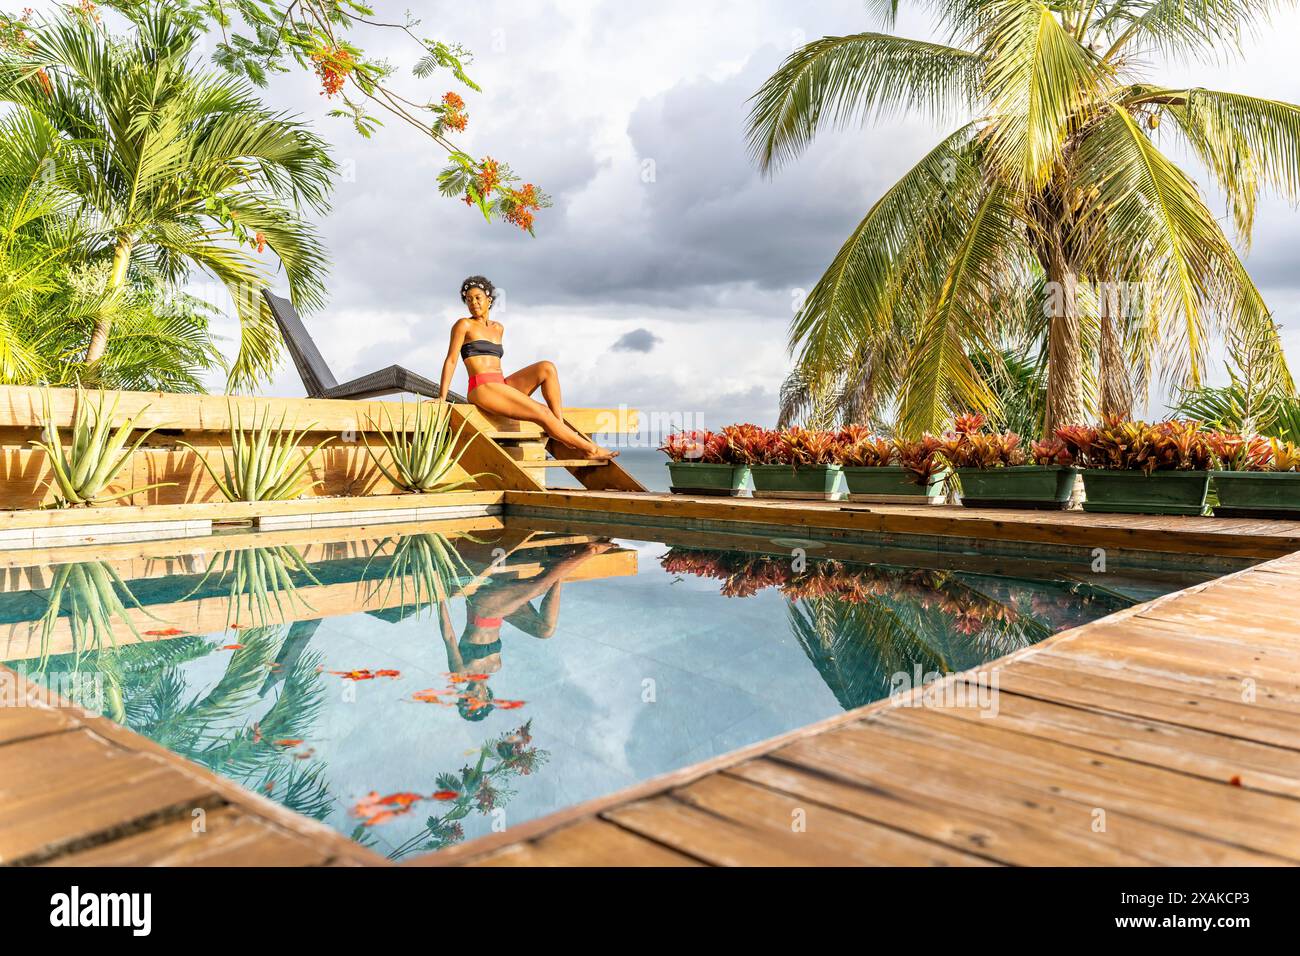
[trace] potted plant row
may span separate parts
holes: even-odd
[[[1084,510],[1092,512],[1189,515],[1199,515],[1205,512],[1213,456],[1208,435],[1197,422],[1180,420],[1153,423],[1108,416],[1100,426],[1072,425],[1056,429],[1056,437],[1064,443],[1073,461],[1082,468],[1085,495]]]
[[[939,439],[929,435],[916,440],[904,440],[881,437],[862,426],[847,426],[838,436],[839,455],[850,500],[877,503],[941,503],[944,469],[938,457]]]
[[[1211,473],[1218,500],[1213,512],[1218,516],[1300,519],[1300,448],[1290,441],[1217,432],[1207,437],[1217,467]]]
[[[1060,510],[1068,505],[1077,475],[1070,452],[1061,439],[1031,442],[1027,451],[1018,433],[1008,431],[999,433],[985,431],[986,418],[979,414],[968,414],[957,418],[954,430],[943,437],[939,454],[955,471],[963,505],[969,507],[992,507]]]
[[[730,425],[719,432],[704,430],[684,431],[670,435],[659,449],[669,456],[670,489],[672,493],[714,496],[738,496],[743,492],[750,475],[750,449],[754,443],[750,433],[764,431],[754,424]]]

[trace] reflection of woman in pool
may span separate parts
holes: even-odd
[[[499,672],[502,667],[500,629],[505,621],[538,639],[548,639],[554,634],[559,614],[562,579],[593,556],[615,548],[613,542],[591,542],[548,566],[540,576],[527,579],[497,582],[489,575],[476,591],[466,596],[467,626],[457,642],[446,602],[440,607],[440,622],[450,670],[454,675],[488,675]],[[492,712],[492,695],[486,677],[461,684],[458,711],[467,720],[482,720]],[[530,602],[544,594],[539,609]]]

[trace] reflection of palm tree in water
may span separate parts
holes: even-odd
[[[446,601],[439,608],[441,633],[446,647],[449,671],[456,677],[476,676],[465,683],[457,707],[466,720],[482,720],[492,712],[493,695],[486,677],[501,670],[501,626],[507,622],[535,638],[548,639],[554,634],[559,618],[562,582],[576,568],[595,555],[607,552],[616,546],[611,542],[590,542],[546,567],[541,574],[532,578],[510,581],[496,581],[490,570],[483,575],[479,586],[466,588],[466,626],[457,640]],[[540,608],[531,603],[540,596]]]

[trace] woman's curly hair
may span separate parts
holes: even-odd
[[[463,303],[466,301],[468,293],[471,288],[478,288],[487,294],[490,302],[494,303],[497,293],[496,288],[490,280],[483,276],[479,275],[475,275],[467,278],[462,282],[460,294]]]

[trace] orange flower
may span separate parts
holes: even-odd
[[[453,91],[449,91],[442,97],[442,103],[446,106],[455,111],[462,110],[465,105],[464,101],[458,94]]]
[[[259,230],[255,235],[253,242],[258,253],[264,252],[266,244],[266,239],[264,233]]]

